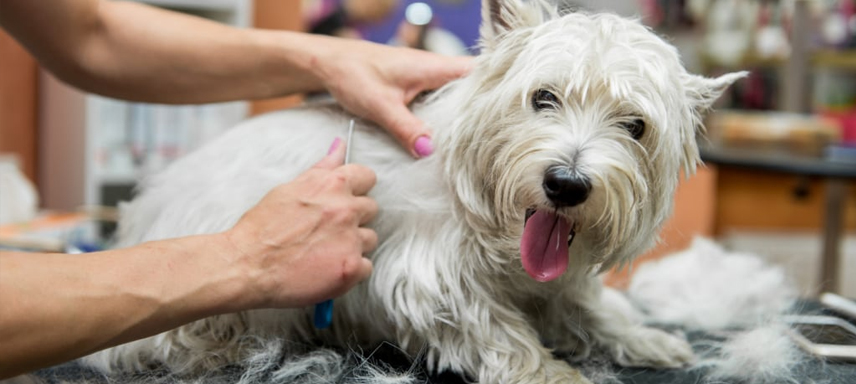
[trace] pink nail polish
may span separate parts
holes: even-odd
[[[431,139],[427,136],[420,136],[415,142],[414,146],[414,150],[419,157],[427,157],[433,153],[434,149]]]
[[[339,146],[341,143],[341,139],[337,137],[333,142],[330,147],[327,154],[329,155],[333,153]]]

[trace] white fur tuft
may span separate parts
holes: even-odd
[[[702,330],[709,336],[693,344],[701,357],[692,369],[704,372],[704,383],[783,384],[812,383],[825,383],[831,375],[821,369],[808,370],[810,364],[821,365],[798,348],[786,332],[787,325],[783,324],[781,316],[792,308],[796,295],[795,289],[780,267],[768,265],[759,256],[726,251],[710,240],[697,237],[689,249],[641,266],[632,279],[628,294],[645,312],[646,322],[676,325],[686,329]]]
[[[733,336],[719,347],[714,349],[710,356],[702,359],[694,368],[708,370],[707,379],[711,382],[718,382],[722,380],[737,380],[741,383],[750,384],[801,384],[794,374],[802,364],[808,361],[808,357],[796,347],[785,331],[785,325],[771,324],[746,331]]]
[[[796,298],[796,292],[782,268],[765,264],[758,256],[728,252],[708,239],[696,238],[689,249],[658,261],[641,265],[633,277],[629,289],[629,296],[648,316],[649,321],[671,324],[680,324],[694,329],[715,330],[741,325],[751,325],[764,323],[789,309]]]

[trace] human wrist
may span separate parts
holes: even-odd
[[[287,31],[267,31],[268,33],[263,34],[264,44],[269,48],[273,47],[273,51],[278,52],[274,68],[277,74],[274,78],[284,79],[280,88],[287,90],[279,93],[289,94],[296,92],[305,92],[322,91],[328,88],[329,80],[329,73],[326,69],[327,63],[330,59],[330,49],[329,45],[333,44],[333,39],[325,36],[318,36]]]
[[[224,291],[220,293],[221,301],[218,305],[220,313],[228,313],[257,308],[264,306],[264,300],[260,295],[261,289],[257,288],[259,277],[259,270],[251,262],[253,254],[258,254],[261,250],[255,249],[254,245],[241,240],[243,235],[233,228],[224,232],[206,235],[204,240],[209,250],[208,258],[216,259],[218,265],[214,273],[219,276],[214,280],[221,280],[224,284]]]
[[[353,60],[355,57],[349,57],[350,53],[350,44],[356,43],[351,41],[347,41],[341,38],[327,36],[303,34],[300,34],[295,37],[299,40],[299,52],[294,52],[294,57],[300,58],[302,56],[301,64],[305,65],[304,69],[309,76],[315,81],[320,90],[330,91],[335,88],[340,81],[339,75],[342,62],[346,60]]]
[[[241,311],[252,307],[254,303],[250,301],[245,293],[251,277],[241,261],[241,253],[222,233],[200,235],[143,243],[138,250],[140,255],[160,255],[159,261],[151,260],[165,268],[160,274],[150,274],[147,278],[153,281],[148,286],[156,287],[159,310],[184,321],[190,321],[210,316]]]

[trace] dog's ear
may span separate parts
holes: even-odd
[[[726,90],[730,86],[736,81],[747,76],[748,72],[743,71],[723,75],[716,78],[709,78],[701,76],[688,74],[684,76],[684,88],[688,99],[694,106],[696,111],[700,116],[705,114]]]
[[[696,134],[705,128],[702,123],[704,116],[723,93],[736,81],[747,76],[748,71],[731,73],[715,78],[710,78],[686,73],[682,78],[686,97],[689,103],[689,111],[690,121],[687,127],[681,131],[681,138],[683,149],[683,169],[687,176],[693,174],[700,160],[698,148],[696,141]]]
[[[555,17],[556,13],[555,8],[541,0],[533,0],[526,4],[518,0],[482,0],[482,23],[480,28],[481,48],[483,52],[492,50],[499,38],[504,34],[517,28],[540,25],[546,18]]]

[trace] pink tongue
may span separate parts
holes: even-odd
[[[569,257],[568,238],[570,234],[571,226],[565,219],[549,212],[536,211],[525,224],[520,247],[523,266],[527,273],[537,281],[544,282],[554,280],[563,274],[568,267]]]

